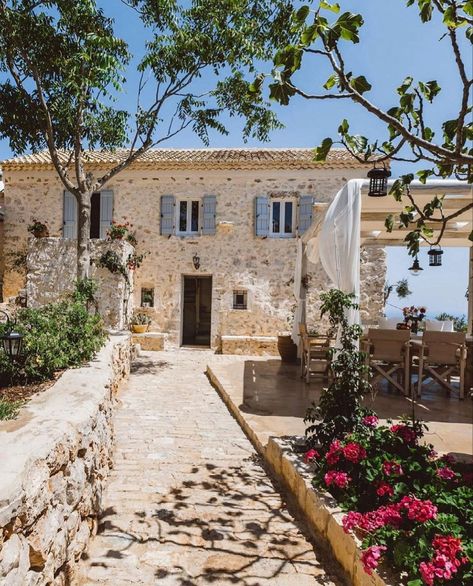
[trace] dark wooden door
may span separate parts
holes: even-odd
[[[183,332],[182,341],[183,345],[194,345],[210,347],[211,317],[212,281],[212,277],[184,277],[184,289],[183,296],[184,300],[183,315]]]

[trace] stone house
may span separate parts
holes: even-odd
[[[113,178],[103,191],[93,196],[91,238],[105,238],[110,220],[133,222],[139,250],[150,252],[134,277],[134,305],[151,315],[153,331],[164,333],[170,345],[203,345],[229,352],[248,352],[274,349],[277,332],[289,330],[295,302],[292,291],[298,238],[325,209],[342,185],[351,178],[366,176],[369,167],[359,163],[342,150],[333,150],[324,164],[314,162],[312,149],[166,149],[150,151],[132,166]],[[5,189],[5,254],[27,248],[27,224],[34,218],[48,223],[51,236],[74,240],[77,229],[77,207],[74,198],[65,192],[45,152],[3,162]],[[382,310],[382,291],[384,284],[384,250],[378,246],[362,250],[362,281],[370,302],[364,304],[365,318],[374,321]],[[321,266],[310,266],[309,270],[308,301],[309,321],[316,322],[319,292],[330,285]],[[88,154],[88,171],[101,174],[124,154],[119,151],[115,153],[92,152]],[[13,297],[24,285],[24,277],[15,271],[7,271],[4,278],[4,298]],[[51,259],[51,270],[59,270],[61,259]]]

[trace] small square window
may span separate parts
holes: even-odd
[[[245,290],[234,290],[233,293],[233,309],[239,309],[246,310],[247,308],[247,291]]]
[[[154,289],[152,288],[142,288],[141,291],[141,307],[154,307]]]

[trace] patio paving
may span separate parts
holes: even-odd
[[[248,358],[225,363],[214,361],[209,362],[209,374],[218,385],[222,387],[247,424],[256,434],[261,444],[265,446],[270,436],[304,435],[305,429],[303,418],[307,408],[313,401],[319,400],[322,382],[315,380],[308,385],[300,378],[298,365],[283,363],[278,359],[272,358]],[[415,407],[417,416],[428,423],[429,431],[426,435],[426,441],[432,443],[437,451],[441,453],[449,452],[471,456],[473,452],[473,402],[468,398],[462,401],[453,395],[450,399],[442,389],[432,386],[425,391]],[[412,400],[380,387],[373,401],[371,397],[366,400],[366,405],[374,409],[382,419],[397,419],[403,415],[412,413]]]
[[[83,563],[81,584],[192,586],[238,584],[244,586],[318,586],[334,586],[342,584],[336,574],[337,566],[308,535],[304,527],[292,515],[281,494],[263,468],[255,451],[205,375],[206,363],[226,365],[236,362],[234,357],[215,356],[205,351],[181,350],[170,352],[147,352],[135,362],[128,385],[119,393],[120,404],[114,415],[116,445],[113,468],[108,482],[97,536],[91,541]]]

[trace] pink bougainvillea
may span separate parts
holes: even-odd
[[[334,440],[331,444],[328,451],[327,450],[326,459],[327,463],[331,466],[336,465],[340,458],[341,448],[342,450],[341,442],[338,440]]]
[[[333,470],[326,473],[324,477],[325,482],[328,487],[332,485],[336,486],[340,488],[346,488],[351,480],[347,473]]]
[[[345,445],[342,450],[344,457],[349,461],[353,463],[358,463],[362,460],[366,458],[366,450],[359,444],[354,442],[350,442]]]
[[[376,427],[379,422],[379,418],[375,415],[366,415],[362,420],[363,425],[374,428],[375,427]]]
[[[378,565],[379,560],[387,548],[384,546],[372,546],[362,552],[361,559],[365,572],[371,575]]]
[[[320,458],[320,455],[318,451],[314,449],[309,449],[304,455],[304,462],[307,463],[308,463],[313,460],[316,459]]]
[[[385,496],[391,496],[394,494],[394,490],[392,486],[389,484],[385,482],[380,482],[380,483],[376,491],[377,495],[382,497]]]
[[[386,476],[399,476],[403,475],[403,471],[401,466],[399,463],[391,461],[385,461],[383,464],[383,471]]]

